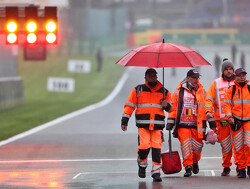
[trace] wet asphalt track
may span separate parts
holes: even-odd
[[[134,68],[125,72],[129,74],[128,79],[116,97],[109,103],[97,109],[60,121],[52,126],[35,133],[6,144],[0,147],[0,188],[79,188],[88,189],[95,188],[99,189],[106,188],[142,189],[151,188],[157,189],[208,188],[224,188],[228,189],[239,188],[243,189],[249,187],[250,178],[242,179],[237,179],[234,165],[232,168],[231,176],[225,177],[219,176],[222,170],[221,163],[221,155],[219,143],[214,146],[204,144],[204,147],[200,164],[200,173],[189,178],[183,178],[184,169],[179,174],[165,175],[162,172],[163,183],[153,183],[150,174],[151,164],[150,160],[147,172],[147,177],[144,179],[138,178],[137,173],[136,153],[137,149],[137,130],[134,123],[134,119],[130,119],[128,132],[122,132],[120,128],[120,121],[124,103],[131,89],[138,84],[144,82],[144,74],[145,68]],[[179,68],[177,71],[177,77],[171,77],[171,69],[165,69],[165,76],[166,86],[172,93],[174,88],[185,75],[189,68]],[[201,80],[207,88],[215,77],[212,67],[201,67],[202,76]],[[173,150],[179,150],[179,143],[175,138],[173,141]],[[162,75],[162,69],[158,69],[158,75],[160,82]],[[163,151],[168,149],[166,142],[163,145]],[[167,141],[167,131],[163,132]]]

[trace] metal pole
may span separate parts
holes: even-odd
[[[169,141],[168,139],[169,145],[169,156],[172,157],[172,148],[171,135],[171,131],[169,129]]]
[[[165,99],[165,95],[164,82],[164,66],[163,68],[163,101]]]

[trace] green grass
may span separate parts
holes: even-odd
[[[21,54],[19,57],[18,68],[19,76],[23,78],[24,84],[24,96],[25,104],[16,108],[0,112],[0,140],[3,140],[15,135],[52,120],[56,118],[102,100],[112,91],[123,72],[124,68],[120,65],[116,65],[117,58],[108,57],[104,57],[103,68],[101,72],[96,72],[96,62],[95,57],[84,55],[79,56],[75,55],[73,56],[61,55],[63,56],[50,55],[46,61],[23,61]],[[60,77],[73,78],[75,81],[75,91],[72,93],[67,93],[51,92],[47,91],[47,80],[49,76],[56,77]],[[90,60],[92,63],[91,73],[69,73],[67,70],[67,64],[69,59],[81,59]]]

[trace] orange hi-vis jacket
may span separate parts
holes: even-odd
[[[236,82],[235,83],[236,88],[235,93],[232,98],[233,88],[234,87],[230,87],[226,92],[224,102],[224,107],[226,115],[227,118],[234,117],[242,121],[250,121],[250,92],[249,92],[247,84],[249,81],[242,87]]]
[[[214,112],[214,119],[217,120],[223,120],[228,119],[224,116],[226,115],[224,109],[224,98],[226,90],[231,86],[234,85],[234,79],[233,79],[230,81],[224,80],[221,74],[221,77],[212,82],[212,83],[207,93],[205,104],[206,104],[205,108],[206,112]]]
[[[124,106],[124,110],[123,112],[121,124],[123,125],[127,125],[130,117],[135,109],[136,125],[139,128],[145,128],[149,130],[162,130],[165,126],[165,115],[163,107],[161,105],[161,100],[163,99],[165,100],[169,103],[169,106],[164,110],[168,111],[171,110],[171,105],[172,103],[171,98],[171,94],[168,90],[163,88],[163,85],[158,81],[157,80],[157,84],[153,89],[149,87],[148,83],[149,82],[145,81],[145,84],[139,85],[137,87],[133,88],[130,94],[127,99],[127,101]],[[163,89],[164,91],[165,89],[165,99],[163,95],[164,93]]]
[[[186,80],[182,82],[176,87],[176,89],[174,93],[173,92],[172,101],[172,109],[168,114],[168,123],[173,121],[175,124],[175,129],[174,133],[177,133],[177,129],[180,128],[196,128],[198,132],[198,137],[199,139],[203,139],[205,134],[206,128],[206,124],[205,105],[206,91],[200,82],[198,82],[198,87],[195,93],[195,95],[197,102],[197,108],[196,112],[197,118],[197,123],[193,126],[189,126],[180,123],[180,118],[182,113],[184,101],[184,92],[185,90],[190,91],[186,86],[187,82]]]

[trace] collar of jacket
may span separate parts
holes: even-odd
[[[184,78],[184,80],[180,82],[180,84],[175,88],[179,89],[181,87],[185,88],[185,89],[190,91],[190,90],[187,86],[187,78],[188,77]],[[198,82],[198,86],[196,88],[197,91],[202,88],[203,88],[203,86],[200,82],[199,80]]]
[[[145,85],[152,91],[156,91],[160,89],[163,85],[157,80],[157,85],[153,88],[152,88],[148,85],[148,81],[146,79],[145,81]]]
[[[242,88],[247,85],[247,82],[248,84],[249,80],[244,81],[246,82],[242,82],[242,84],[239,84],[239,83],[235,81],[235,85],[236,85]],[[244,84],[243,85],[243,83],[244,83]]]

